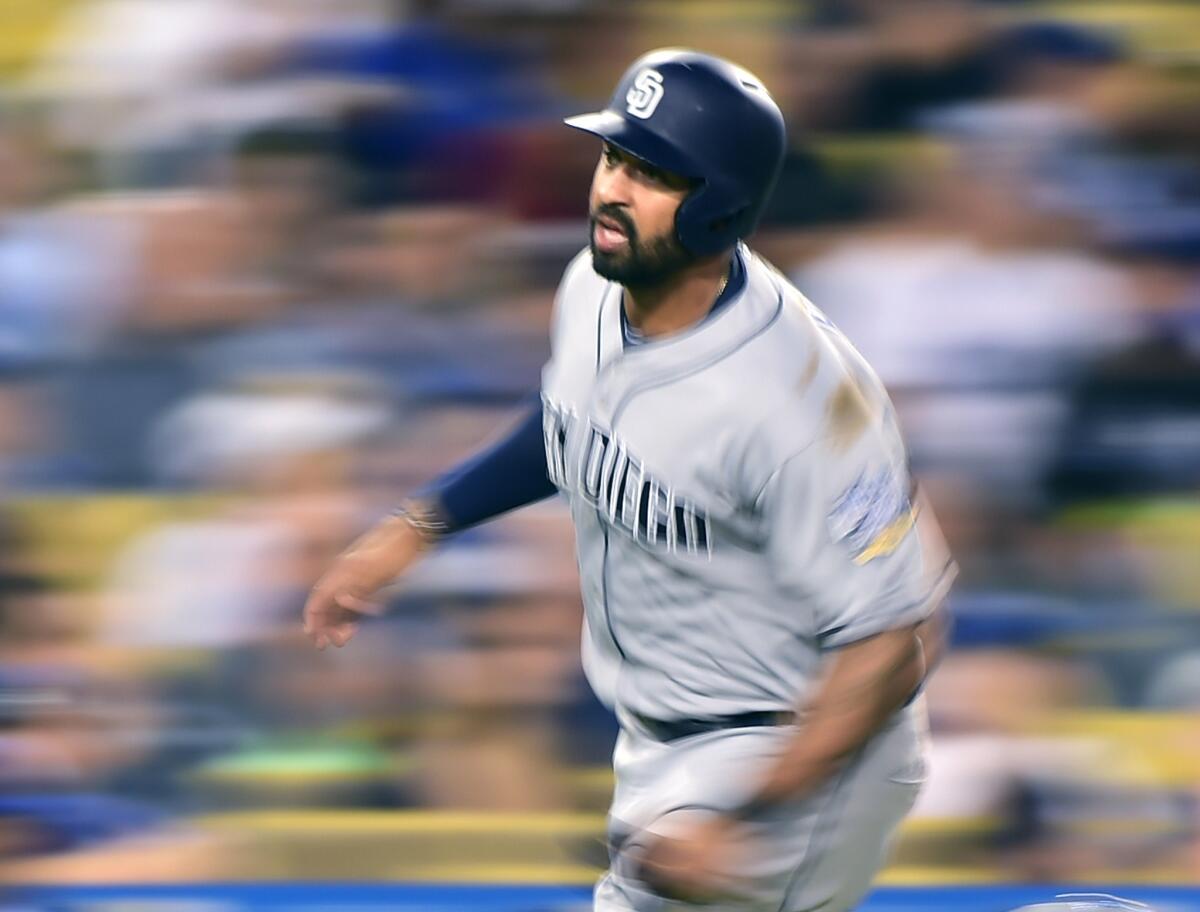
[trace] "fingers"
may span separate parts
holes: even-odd
[[[645,867],[639,873],[638,879],[652,892],[663,899],[675,902],[699,904],[708,904],[726,901],[745,901],[752,896],[739,881],[728,875],[709,874],[699,877],[690,872],[654,867]]]
[[[354,622],[346,622],[335,626],[328,631],[327,636],[328,641],[338,648],[340,648],[347,644],[357,631],[358,624]]]
[[[677,901],[698,901],[707,893],[712,883],[698,884],[690,875],[686,861],[675,857],[673,840],[658,838],[642,853],[638,866],[638,878],[655,893],[664,898]],[[710,878],[713,872],[706,872]]]
[[[303,613],[303,631],[310,639],[318,651],[323,651],[329,644],[339,648],[349,643],[359,628],[358,618],[367,613],[379,614],[379,608],[372,603],[347,593],[331,596],[325,592],[314,591],[305,606]]]
[[[345,646],[354,636],[357,632],[359,624],[353,621],[330,622],[312,621],[305,621],[304,631],[319,651],[323,651],[327,646],[332,645],[338,648]]]
[[[657,835],[642,850],[634,855],[635,876],[653,892],[667,899],[695,903],[707,903],[721,901],[746,901],[751,895],[748,885],[740,874],[743,850],[727,825],[711,823],[675,836]]]
[[[353,637],[357,631],[358,624],[352,622],[318,627],[305,631],[318,651],[324,651],[327,646],[332,645],[338,648],[345,646]]]

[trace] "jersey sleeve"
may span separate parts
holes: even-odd
[[[882,632],[919,622],[937,608],[955,572],[931,512],[915,493],[899,434],[885,425],[866,430],[848,444],[832,435],[819,437],[781,461],[760,492],[757,505],[763,518],[769,563],[777,586],[813,610],[816,639],[823,648],[842,646]]]

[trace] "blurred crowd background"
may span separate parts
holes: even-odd
[[[627,62],[656,45],[689,45],[737,59],[767,81],[788,118],[793,146],[757,247],[838,323],[890,386],[920,474],[961,565],[951,651],[928,690],[933,737],[930,779],[885,877],[910,881],[1200,882],[1200,5],[1188,2],[968,2],[964,0],[613,0],[0,0],[0,881],[292,878],[586,882],[600,866],[614,724],[588,693],[577,659],[580,618],[569,518],[554,500],[457,538],[392,592],[392,610],[345,650],[313,653],[298,631],[303,596],[330,557],[413,487],[507,427],[540,380],[552,293],[566,260],[586,242],[586,191],[599,149],[559,119],[602,104]]]

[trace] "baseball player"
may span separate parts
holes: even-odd
[[[590,192],[590,245],[569,264],[555,299],[551,358],[544,368],[540,402],[506,439],[428,486],[344,553],[315,587],[305,608],[305,629],[319,647],[344,645],[374,606],[370,598],[445,535],[560,491],[573,515],[584,606],[583,664],[591,685],[620,721],[609,829],[610,867],[595,889],[595,909],[603,911],[705,908],[836,912],[854,907],[883,861],[888,838],[911,805],[923,777],[920,685],[937,647],[936,614],[953,570],[928,510],[919,509],[892,407],[874,374],[836,328],[775,270],[740,241],[755,228],[781,167],[786,141],[782,114],[758,78],[729,62],[686,49],[650,52],[625,72],[606,110],[565,121],[604,141]]]

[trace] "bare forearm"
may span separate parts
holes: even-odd
[[[837,654],[817,693],[802,713],[799,728],[788,748],[771,769],[763,783],[741,812],[747,816],[810,792],[830,777],[909,699],[920,684],[926,669],[919,626],[889,631],[843,648]]]

